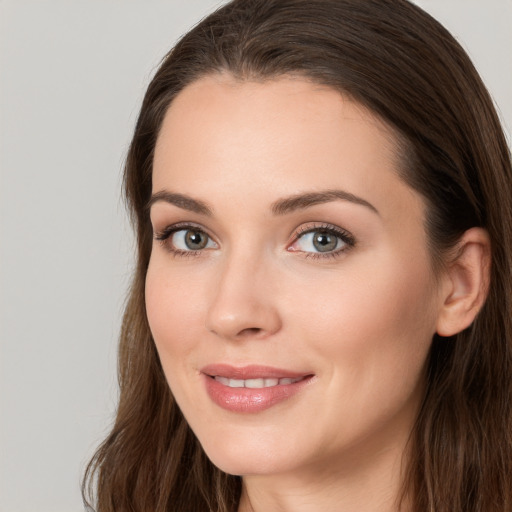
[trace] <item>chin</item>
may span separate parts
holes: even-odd
[[[249,455],[242,452],[237,454],[215,454],[212,456],[208,453],[206,453],[211,462],[217,467],[225,473],[238,476],[275,474],[281,472],[283,468],[274,461],[264,460],[257,460],[251,459]]]
[[[224,442],[219,442],[215,440],[209,440],[203,443],[200,438],[201,444],[207,456],[214,465],[226,473],[239,476],[252,475],[263,475],[280,473],[292,469],[294,464],[290,457],[290,451],[288,447],[276,446],[276,443],[265,443],[252,440],[256,442],[241,442],[231,438]]]

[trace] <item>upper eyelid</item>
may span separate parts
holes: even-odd
[[[343,236],[350,239],[355,242],[355,238],[350,231],[346,229],[336,225],[330,223],[320,222],[314,222],[313,225],[308,225],[309,223],[303,224],[294,230],[290,236],[299,237],[311,232],[319,231],[323,230],[331,232],[339,236]]]
[[[179,222],[165,225],[162,229],[158,229],[153,225],[153,232],[154,236],[165,232],[172,233],[192,228],[205,233],[211,238],[214,239],[211,235],[208,229],[200,224],[193,222],[189,222],[185,221],[183,222]]]
[[[330,224],[321,223],[318,225],[310,226],[306,227],[302,225],[293,232],[297,235],[302,235],[306,233],[324,230],[327,231],[331,231],[337,233],[343,233],[348,232],[344,229]]]

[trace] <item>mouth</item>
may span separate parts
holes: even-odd
[[[314,374],[307,372],[297,372],[264,366],[254,366],[235,367],[223,364],[208,365],[201,369],[206,386],[206,390],[213,402],[222,408],[237,413],[260,412],[286,400],[299,393],[313,380]]]

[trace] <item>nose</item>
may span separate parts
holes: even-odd
[[[259,339],[264,339],[279,331],[282,325],[281,317],[276,302],[276,288],[277,282],[274,275],[264,263],[256,258],[233,257],[224,263],[215,283],[217,287],[212,293],[212,299],[207,313],[206,328],[211,332],[218,336],[228,340],[240,340],[252,338]]]

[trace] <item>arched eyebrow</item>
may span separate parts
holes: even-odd
[[[378,215],[380,215],[377,209],[370,203],[364,199],[346,191],[336,189],[316,192],[311,192],[301,193],[284,198],[279,199],[272,203],[271,210],[274,215],[284,215],[297,210],[305,209],[312,206],[338,200],[348,201],[356,204],[364,206]],[[207,203],[183,194],[162,190],[153,194],[147,204],[145,209],[149,210],[152,205],[160,201],[166,202],[174,205],[182,209],[190,211],[207,216],[212,216],[213,210]]]
[[[272,204],[271,208],[274,215],[282,215],[290,213],[294,211],[307,208],[319,204],[340,200],[348,201],[366,207],[378,215],[380,215],[377,209],[371,203],[360,197],[346,191],[337,189],[335,190],[329,190],[314,192],[301,193],[285,198],[277,200]]]
[[[161,190],[152,195],[146,206],[147,211],[151,210],[152,205],[160,201],[166,202],[174,205],[182,209],[190,211],[207,216],[212,216],[212,208],[202,201],[183,194],[171,192],[165,190]]]

